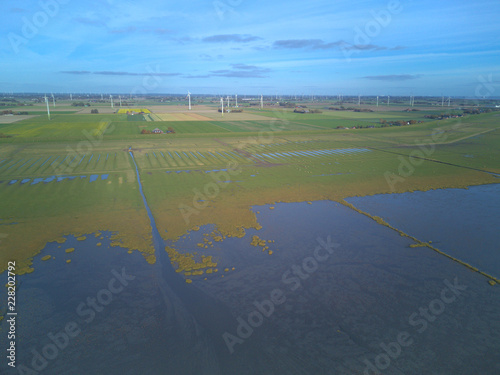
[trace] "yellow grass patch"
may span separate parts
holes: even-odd
[[[142,108],[122,108],[117,111],[118,114],[125,114],[128,112],[134,112],[139,113],[141,112],[149,114],[152,112],[148,109]]]

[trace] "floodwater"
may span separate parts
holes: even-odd
[[[398,194],[384,194],[372,196],[350,198],[345,200],[366,212],[381,217],[391,225],[425,242],[432,241],[433,246],[500,279],[500,235],[498,231],[500,227],[500,184],[489,185],[473,186],[466,189],[442,189],[424,192],[417,192]]]
[[[150,266],[139,253],[109,246],[110,232],[78,241],[70,235],[65,244],[50,243],[34,260],[35,272],[21,277],[17,297],[17,364],[44,374],[174,374],[178,375],[293,374],[405,374],[498,374],[500,370],[500,297],[499,286],[491,287],[484,277],[426,248],[409,248],[410,240],[346,207],[331,201],[320,201],[311,203],[279,203],[271,211],[268,206],[253,207],[263,228],[248,230],[244,238],[228,238],[205,250],[196,246],[213,227],[207,226],[182,238],[173,245],[177,250],[213,255],[220,272],[193,277],[193,284],[185,284],[184,277],[172,269],[150,211],[157,263]],[[272,254],[250,244],[253,234],[267,241]],[[1,373],[19,374],[2,361]],[[0,340],[6,348],[6,323],[4,319]],[[55,258],[45,261],[40,258],[49,254]],[[73,334],[65,341],[64,330]],[[64,252],[74,246],[75,252]]]

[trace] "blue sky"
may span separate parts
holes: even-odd
[[[3,1],[0,16],[0,92],[184,93],[189,90],[193,93],[288,94],[401,95],[500,96],[500,2],[483,0],[473,2],[460,0],[380,1],[369,0],[301,1],[222,0],[186,1],[51,0],[27,1],[20,2]]]

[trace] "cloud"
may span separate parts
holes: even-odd
[[[91,72],[89,71],[62,71],[59,73],[67,74],[80,75],[91,74]]]
[[[388,75],[368,76],[363,77],[361,78],[373,80],[390,81],[404,81],[408,80],[417,79],[421,77],[420,73],[416,75],[406,74],[402,74],[398,75]]]
[[[165,34],[172,33],[172,30],[163,28],[157,28],[153,30],[154,33],[162,35]]]
[[[181,74],[179,73],[139,73],[131,72],[109,71],[98,71],[94,72],[86,71],[61,71],[58,73],[77,75],[94,74],[98,75],[119,76],[177,76]]]
[[[189,43],[194,41],[193,37],[185,36],[184,37],[176,38],[172,40],[179,42],[178,43],[184,44]]]
[[[335,49],[350,50],[383,50],[388,49],[385,47],[371,44],[361,45],[353,45],[341,40],[333,42],[326,42],[320,39],[293,39],[291,40],[279,40],[274,42],[272,46],[275,49],[298,49],[321,50]]]
[[[239,64],[232,64],[232,69],[228,69],[212,71],[211,72],[213,76],[223,77],[244,78],[266,78],[267,76],[263,74],[270,72],[270,69],[258,67],[253,65]]]
[[[177,76],[181,74],[179,73],[144,73],[126,72],[106,71],[96,71],[98,72],[93,72],[93,74],[104,75],[125,76]]]
[[[291,40],[278,40],[273,43],[273,48],[278,49],[310,49],[314,50],[321,49],[327,49],[340,46],[341,44],[346,42],[341,41],[330,43],[326,43],[320,39],[295,39]]]
[[[77,22],[85,25],[100,26],[105,26],[105,23],[101,20],[94,19],[82,17],[77,17],[72,19]]]
[[[143,33],[151,33],[159,35],[164,35],[173,33],[173,30],[164,28],[140,28],[142,29],[132,30],[135,31]]]
[[[366,50],[384,50],[388,49],[385,47],[371,44],[368,44],[364,45],[346,45],[342,47],[343,49],[348,50],[359,50],[361,51]]]
[[[264,78],[268,77],[265,73],[270,73],[271,69],[259,67],[254,65],[250,65],[238,63],[239,64],[231,64],[231,69],[225,69],[210,71],[209,74],[201,75],[184,75],[184,78],[205,78],[218,77],[241,78]]]
[[[120,29],[111,29],[109,32],[109,33],[114,34],[121,34],[132,33],[136,31],[137,30],[136,27],[132,26],[128,26],[128,27]]]
[[[210,75],[186,75],[182,77],[185,78],[190,79],[195,78],[209,78],[212,76]]]
[[[215,35],[203,38],[201,42],[214,43],[228,43],[226,42],[244,43],[263,39],[259,37],[246,34],[224,34],[222,35]]]
[[[236,69],[250,70],[261,69],[253,65],[241,64],[232,64],[232,66],[235,70]]]

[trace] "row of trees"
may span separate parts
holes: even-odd
[[[322,113],[322,111],[318,109],[311,109],[299,108],[295,108],[294,111],[296,113]]]
[[[418,123],[422,123],[422,121],[412,120],[408,120],[410,121],[404,120],[388,121],[384,119],[380,119],[381,127],[394,126],[400,126],[413,125]]]
[[[141,134],[154,134],[153,131],[145,129],[144,128],[141,132]],[[168,134],[175,134],[175,132],[173,128],[172,127],[168,127],[167,131],[165,132]]]
[[[364,108],[350,107],[345,107],[342,105],[339,107],[331,107],[327,108],[330,110],[339,111],[346,111],[363,112],[375,112],[371,109]]]
[[[224,108],[224,112],[227,113],[239,113],[243,112],[243,109],[241,108]],[[221,108],[218,108],[218,112],[222,112]]]
[[[1,115],[27,115],[30,114],[26,111],[21,111],[15,112],[12,110],[4,110],[0,112]]]

